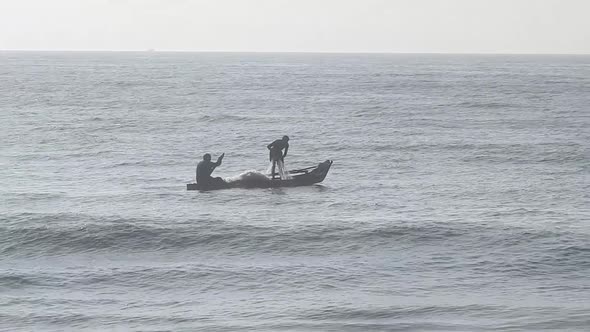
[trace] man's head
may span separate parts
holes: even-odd
[[[208,153],[207,153],[203,155],[203,160],[208,161],[212,160],[211,159],[211,155]]]
[[[289,137],[285,135],[285,136],[282,137],[282,139],[283,141],[288,142],[289,141]]]

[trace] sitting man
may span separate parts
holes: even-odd
[[[207,153],[203,157],[203,161],[199,162],[196,171],[196,180],[198,185],[203,186],[208,186],[216,184],[224,181],[222,178],[218,177],[215,178],[211,177],[212,172],[214,171],[216,167],[221,165],[224,155],[223,154],[219,157],[215,163],[211,162],[211,155]]]

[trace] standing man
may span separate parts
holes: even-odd
[[[288,142],[290,137],[284,135],[281,140],[276,140],[268,145],[267,147],[270,151],[269,154],[269,158],[272,163],[272,167],[271,174],[273,180],[275,177],[275,168],[278,163],[279,165],[279,169],[282,169],[284,165],[284,158],[287,154],[289,146]],[[284,148],[284,154],[283,150]]]
[[[219,157],[215,163],[211,162],[211,155],[207,152],[203,157],[202,161],[198,163],[196,171],[196,180],[198,185],[204,186],[208,186],[213,184],[216,182],[224,182],[220,177],[215,178],[211,177],[212,172],[214,171],[216,167],[221,165],[224,155],[224,153]]]

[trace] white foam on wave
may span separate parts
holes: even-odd
[[[241,182],[262,181],[268,181],[270,180],[268,176],[261,172],[254,170],[249,170],[235,176],[225,178],[224,180],[229,183],[241,181]]]

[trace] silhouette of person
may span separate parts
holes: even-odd
[[[272,167],[271,174],[273,180],[275,177],[275,169],[278,162],[284,163],[284,158],[287,155],[289,147],[288,140],[289,142],[289,136],[283,136],[281,140],[276,140],[268,145],[267,147],[270,151],[269,152],[269,158],[272,163]],[[284,148],[284,154],[282,151]]]
[[[198,163],[196,171],[196,178],[197,184],[204,186],[208,186],[220,182],[224,182],[222,178],[218,177],[215,178],[211,177],[212,172],[214,171],[216,167],[221,165],[224,155],[224,153],[219,157],[215,163],[211,162],[211,155],[207,152],[203,157],[202,161]]]

